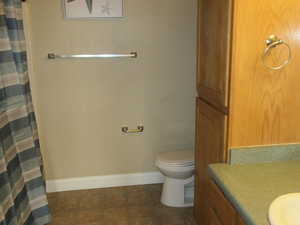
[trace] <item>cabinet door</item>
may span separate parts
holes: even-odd
[[[240,225],[246,225],[246,224],[243,219],[239,216],[238,215],[238,219],[237,224]]]
[[[226,148],[225,144],[226,132],[226,126],[227,116],[220,112],[216,110],[209,105],[197,98],[197,108],[196,131],[196,152],[195,150],[196,172],[195,205],[195,216],[198,224],[208,225],[207,217],[208,213],[207,211],[208,207],[208,193],[207,188],[209,184],[209,178],[207,172],[207,168],[208,164],[212,163],[221,162],[225,162],[226,158]]]
[[[209,208],[208,213],[208,225],[223,225],[220,221],[215,213],[212,208]]]
[[[227,199],[219,188],[214,182],[215,181],[210,180],[209,185],[208,195],[209,201],[209,207],[212,209],[223,225],[235,225],[236,223],[237,217],[237,213],[235,209],[232,205]]]
[[[300,122],[300,94],[299,90],[300,78],[300,40],[299,36],[300,24],[300,4],[299,0],[277,0],[269,1],[255,0],[247,1],[245,0],[235,1],[235,4],[232,62],[231,75],[231,94],[230,107],[231,119],[230,123],[231,127],[231,148],[236,147],[279,144],[300,142],[300,134],[299,130]],[[278,70],[270,70],[263,65],[262,55],[266,48],[266,41],[270,35],[276,35],[290,46],[292,57],[290,63],[283,68]],[[285,61],[288,57],[288,48],[281,44],[276,47],[271,49],[265,58],[265,62],[269,65],[279,65]]]
[[[228,104],[228,87],[229,73],[231,25],[232,5],[231,0],[199,0],[198,21],[198,60],[197,83],[197,87],[199,96],[217,107],[221,110],[225,111]]]

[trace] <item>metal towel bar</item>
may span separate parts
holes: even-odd
[[[137,125],[137,129],[129,129],[127,126],[121,127],[121,131],[124,133],[128,133],[126,134],[133,133],[142,133],[144,131],[144,127],[143,125],[139,125],[138,127]]]
[[[48,59],[60,59],[77,58],[137,58],[137,52],[132,52],[128,54],[73,54],[75,55],[69,54],[61,54],[49,53],[48,55]]]

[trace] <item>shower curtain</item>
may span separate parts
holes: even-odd
[[[41,168],[42,164],[36,122],[32,104],[27,67],[26,50],[22,17],[22,7],[21,0],[0,0],[0,225],[41,225],[49,223],[50,217],[45,191],[45,187]]]

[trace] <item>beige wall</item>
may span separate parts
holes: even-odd
[[[125,18],[92,21],[84,20],[66,20],[62,18],[61,0],[31,0],[26,3],[28,9],[32,50],[33,72],[31,76],[34,101],[38,119],[42,150],[44,155],[47,178],[52,179],[87,176],[96,176],[113,174],[155,171],[154,160],[156,152],[185,148],[194,148],[194,117],[196,38],[196,0],[125,0]],[[50,61],[46,59],[47,52],[68,53],[130,52],[136,50],[139,55],[138,59],[67,60]],[[139,124],[145,125],[145,132],[141,135],[123,135],[120,131],[122,124],[133,128]]]

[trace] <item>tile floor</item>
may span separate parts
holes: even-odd
[[[160,202],[160,194],[162,186],[161,184],[152,184],[154,185],[149,185],[122,187],[75,191],[52,193],[48,194],[48,199],[53,219],[51,225],[196,225],[193,218],[193,208],[176,208],[163,206]]]

